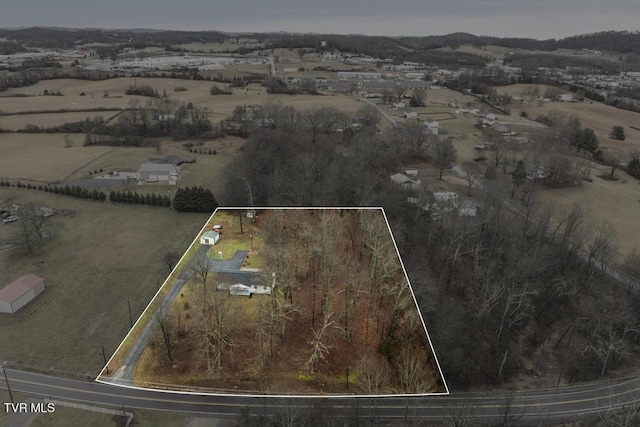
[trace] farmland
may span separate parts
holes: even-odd
[[[532,118],[542,115],[548,114],[550,110],[556,109],[568,115],[574,114],[579,117],[583,126],[593,128],[597,135],[601,146],[624,151],[640,150],[640,131],[629,128],[633,126],[638,127],[638,113],[619,109],[602,103],[587,100],[583,102],[572,103],[566,102],[552,102],[546,103],[542,106],[523,104],[515,104],[511,106],[512,114],[517,115],[524,111]],[[497,88],[498,93],[507,93],[513,95],[520,95],[526,90],[538,86],[541,94],[546,90],[547,86],[541,85],[511,85]],[[609,137],[613,127],[618,125],[623,126],[627,137],[624,141],[614,140]]]
[[[15,248],[0,250],[1,283],[7,283],[24,274],[35,272],[46,277],[47,290],[41,297],[14,316],[0,316],[0,342],[17,341],[17,346],[3,347],[1,357],[17,364],[31,365],[91,375],[99,371],[102,365],[101,346],[110,354],[126,334],[129,326],[128,300],[134,316],[138,316],[167,274],[162,261],[163,254],[171,250],[184,251],[206,217],[198,214],[180,214],[164,209],[93,202],[40,192],[2,187],[0,191],[2,207],[10,203],[45,205],[74,215],[54,217],[54,236],[31,253]],[[279,100],[303,109],[321,106],[333,106],[354,112],[361,106],[357,101],[343,96],[267,95],[262,87],[254,84],[225,96],[211,96],[209,92],[212,82],[174,79],[117,78],[99,81],[64,79],[42,81],[32,86],[6,90],[1,97],[0,126],[9,131],[28,125],[51,126],[98,116],[108,119],[135,99],[145,104],[147,97],[125,95],[125,88],[134,85],[148,85],[180,101],[190,102],[209,109],[212,122],[225,119],[237,105],[247,105]],[[0,179],[35,183],[66,182],[91,178],[98,171],[134,171],[149,158],[189,154],[183,143],[159,137],[160,147],[129,147],[83,146],[84,134],[18,133],[0,133]],[[228,136],[204,141],[192,141],[196,162],[184,166],[179,186],[203,185],[219,195],[224,188],[222,170],[244,143],[244,139]],[[0,226],[0,241],[11,244],[16,238],[19,222]],[[176,187],[155,185],[129,188],[140,192],[172,193]],[[62,93],[62,96],[43,96],[44,90]],[[259,259],[246,262],[252,266],[260,266]],[[109,109],[115,111],[88,111],[93,109]],[[34,331],[25,339],[25,330]],[[187,90],[174,91],[179,86]],[[214,83],[225,88],[225,83]],[[115,179],[114,186],[122,185]]]
[[[106,121],[109,120],[119,113],[119,111],[106,111],[104,112],[67,112],[39,114],[34,114],[12,115],[7,117],[3,117],[1,123],[4,130],[14,131],[24,129],[29,125],[36,126],[40,128],[45,128],[57,126],[70,122],[74,122],[86,120],[94,120],[99,118]]]
[[[211,96],[209,90],[213,84],[225,89],[226,83],[175,79],[123,77],[99,81],[93,81],[62,79],[49,81],[42,81],[26,88],[10,89],[2,94],[2,112],[7,113],[48,110],[53,111],[65,108],[77,110],[96,108],[126,108],[131,99],[137,99],[144,103],[148,98],[125,94],[125,90],[130,86],[140,86],[147,85],[157,90],[161,95],[166,91],[167,95],[180,101],[189,102],[208,109],[212,114],[210,119],[217,121],[226,118],[237,105],[263,104],[268,101],[281,101],[300,109],[324,106],[334,106],[344,111],[355,112],[360,106],[355,99],[345,96],[283,95],[268,95],[263,87],[253,84],[241,89],[235,89],[232,95]],[[58,90],[65,96],[41,96],[45,89],[50,91]],[[176,86],[186,87],[186,91],[174,92]],[[7,117],[0,117],[0,126],[4,123]],[[23,97],[13,97],[17,94],[31,95]],[[106,91],[109,97],[103,97]],[[79,96],[84,92],[86,96]],[[87,113],[92,116],[97,114]]]
[[[111,147],[82,147],[83,135],[70,135],[74,147],[65,148],[65,142],[62,134],[19,134],[1,133],[0,138],[0,179],[26,179],[36,181],[56,181],[63,180],[79,168],[98,159],[114,149]]]
[[[0,282],[7,283],[24,274],[37,273],[46,279],[46,291],[17,314],[0,316],[0,341],[14,344],[2,347],[2,357],[15,363],[92,376],[104,366],[100,349],[103,344],[107,352],[113,352],[129,330],[128,300],[131,305],[133,316],[138,316],[167,275],[167,267],[162,260],[164,253],[171,250],[183,252],[206,219],[206,214],[180,214],[170,210],[149,207],[117,205],[81,200],[46,193],[3,188],[0,193],[3,203],[10,200],[20,204],[34,203],[69,212],[66,216],[54,215],[53,237],[32,253],[16,249],[0,250]],[[0,226],[0,241],[13,240],[19,223]]]

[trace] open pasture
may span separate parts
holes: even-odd
[[[140,86],[147,85],[157,90],[161,96],[165,91],[172,98],[199,106],[208,108],[212,113],[211,119],[216,121],[227,117],[237,105],[245,105],[262,104],[268,101],[280,101],[300,109],[306,109],[323,106],[333,106],[348,112],[354,112],[361,106],[355,100],[347,96],[338,95],[328,96],[300,95],[268,95],[265,89],[256,83],[241,89],[234,89],[232,95],[221,95],[213,96],[208,92],[213,84],[225,89],[227,84],[216,82],[154,78],[135,78],[127,77],[100,81],[68,80],[57,80],[40,82],[27,88],[13,89],[6,91],[7,95],[18,93],[29,94],[41,94],[44,89],[61,91],[65,96],[46,96],[6,97],[2,98],[2,112],[7,113],[26,111],[55,110],[63,108],[71,109],[108,108],[126,108],[131,99],[138,99],[144,104],[149,98],[138,96],[125,95],[126,88],[135,85]],[[186,87],[186,91],[174,92],[176,86]],[[0,117],[1,125],[12,116]],[[105,91],[109,94],[108,98],[102,97]],[[88,96],[79,96],[80,92],[85,92]]]
[[[13,131],[24,129],[28,125],[34,125],[43,128],[54,127],[65,123],[82,121],[87,119],[91,120],[97,117],[102,117],[106,122],[119,113],[119,111],[102,111],[100,112],[79,112],[57,113],[31,114],[23,114],[0,117],[0,124],[3,129]]]
[[[0,347],[0,359],[18,363],[85,375],[96,375],[104,365],[100,347],[104,345],[107,354],[111,354],[130,328],[128,308],[129,302],[134,320],[138,317],[168,273],[168,268],[162,261],[164,253],[171,250],[181,253],[186,249],[207,218],[209,214],[185,214],[162,208],[124,205],[75,199],[63,196],[27,190],[0,188],[0,201],[12,200],[20,204],[32,203],[75,212],[75,217],[51,217],[56,222],[54,237],[32,253],[12,249],[0,250],[0,283],[7,283],[25,274],[32,273],[42,275],[46,281],[46,289],[40,296],[14,315],[0,314],[0,342],[13,344]],[[0,226],[0,240],[13,239],[20,222]]]
[[[640,127],[640,113],[619,109],[596,101],[585,100],[584,102],[550,102],[539,106],[535,103],[514,104],[510,106],[513,115],[519,115],[523,110],[531,118],[547,114],[555,109],[565,113],[567,117],[574,114],[579,118],[583,127],[593,128],[598,138],[600,146],[613,148],[625,151],[640,150],[640,131],[634,130],[630,126]],[[520,95],[529,88],[538,86],[541,96],[545,92],[548,86],[542,85],[529,85],[520,84],[496,88],[499,93],[507,93],[513,95]],[[612,129],[616,125],[624,126],[626,137],[624,141],[613,140],[609,136]]]
[[[583,182],[580,186],[551,189],[545,189],[539,193],[539,200],[545,204],[554,205],[560,209],[564,208],[569,209],[576,203],[583,209],[587,228],[593,230],[600,224],[605,223],[611,226],[615,234],[610,236],[619,248],[620,254],[619,261],[634,248],[640,248],[637,237],[640,233],[640,185],[639,181],[620,171],[615,172],[620,181],[606,181],[597,176],[603,174],[608,174],[610,168],[597,165],[593,168],[591,173],[593,182]]]
[[[113,147],[82,147],[84,135],[75,134],[69,135],[73,143],[73,147],[65,148],[64,134],[29,134],[1,133],[0,138],[0,178],[9,179],[22,179],[38,181],[62,181],[79,168],[97,159],[113,150]]]

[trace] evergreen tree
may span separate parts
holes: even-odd
[[[637,157],[633,157],[629,162],[627,166],[627,171],[628,173],[636,178],[640,179],[640,161]]]
[[[623,126],[614,126],[611,132],[610,136],[612,139],[621,140],[625,140],[626,137],[625,134]]]

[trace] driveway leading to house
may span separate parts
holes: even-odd
[[[156,322],[150,319],[144,327],[137,341],[131,348],[125,358],[121,366],[113,376],[104,380],[109,382],[129,384],[133,384],[133,371],[157,326]],[[249,274],[256,274],[254,273],[242,273],[240,270],[247,255],[247,251],[237,251],[232,258],[225,260],[208,260],[209,271],[216,272],[222,272],[234,274],[238,274],[239,281],[246,280]],[[166,294],[159,308],[161,311],[166,313],[173,302],[182,289],[184,285],[193,274],[192,270],[187,264],[180,273],[178,279],[171,286],[169,290]],[[206,255],[211,246],[201,244],[194,257],[194,258],[207,260]]]
[[[247,251],[237,251],[232,258],[224,260],[220,260],[212,259],[209,260],[209,267],[210,271],[217,272],[222,272],[235,271],[240,270],[246,257],[248,253]]]

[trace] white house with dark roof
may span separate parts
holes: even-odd
[[[435,120],[428,119],[424,121],[424,124],[429,132],[435,135],[439,135],[440,126],[439,122]]]

